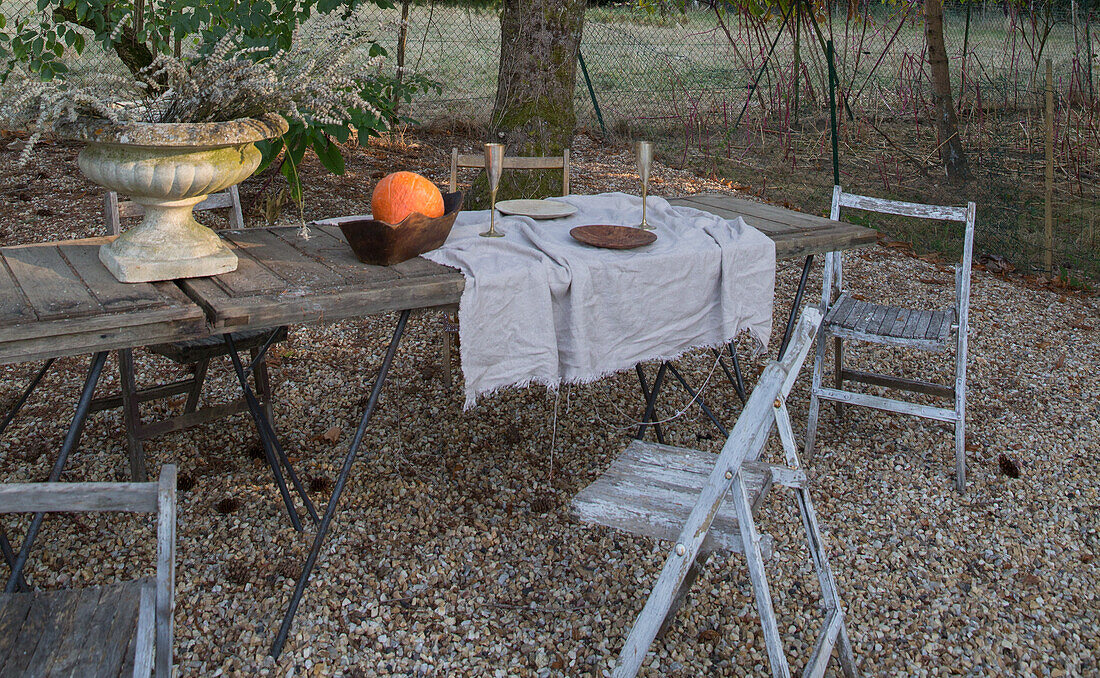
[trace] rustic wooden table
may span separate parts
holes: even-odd
[[[696,208],[729,219],[742,217],[747,224],[763,232],[775,242],[777,259],[795,258],[862,247],[874,243],[878,237],[877,232],[872,229],[771,205],[720,194],[697,194],[668,200],[673,205]]]
[[[205,313],[172,282],[128,284],[118,282],[98,260],[98,247],[110,237],[0,248],[0,365],[75,355],[203,337],[209,334]]]
[[[357,261],[337,227],[313,226],[311,239],[300,238],[295,227],[221,231],[222,235],[239,256],[238,270],[213,277],[149,284],[119,284],[98,261],[97,247],[108,239],[103,238],[0,249],[0,364],[96,352],[70,432],[55,469],[57,476],[78,435],[108,350],[222,335],[241,330],[330,321],[400,310],[395,330],[288,609],[272,652],[279,655],[384,383],[412,310],[457,305],[465,285],[461,272],[418,258],[390,267],[367,266]],[[674,204],[698,208],[728,218],[740,216],[776,241],[777,258],[807,257],[795,307],[799,304],[813,254],[868,245],[877,239],[873,230],[728,196],[704,194],[670,200]],[[274,430],[248,387],[247,370],[235,361],[238,376],[260,435],[273,439]],[[647,413],[656,401],[657,385],[651,393],[646,391]]]
[[[311,227],[312,238],[304,241],[293,227],[220,232],[241,257],[238,270],[220,276],[159,283],[125,284],[117,282],[98,260],[97,249],[108,237],[0,248],[0,365],[205,337],[224,332],[359,317],[389,311],[457,304],[465,283],[460,272],[417,258],[392,267],[367,266],[357,261],[337,227]],[[669,200],[672,204],[702,209],[727,218],[740,217],[775,240],[777,258],[784,259],[864,246],[874,242],[878,234],[870,229],[724,195],[702,194]]]
[[[310,239],[301,239],[295,227],[236,230],[219,232],[239,257],[239,265],[236,271],[209,278],[197,278],[178,281],[184,292],[202,306],[215,333],[363,317],[389,311],[427,308],[458,304],[465,282],[461,272],[418,257],[390,267],[365,265],[357,260],[339,229],[333,226],[310,226]]]

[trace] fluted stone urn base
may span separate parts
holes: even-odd
[[[219,123],[86,123],[70,128],[70,135],[87,142],[78,159],[81,170],[91,181],[130,198],[145,208],[143,221],[100,249],[99,259],[119,281],[131,283],[216,275],[237,269],[237,257],[215,233],[195,220],[191,209],[209,195],[245,180],[258,167],[261,157],[253,142],[284,134],[288,125],[280,116],[266,116],[262,119],[248,119]]]
[[[142,201],[146,211],[145,220],[138,226],[127,231],[113,242],[100,248],[99,259],[117,279],[123,282],[142,282],[217,275],[235,270],[238,264],[238,258],[216,233],[196,221],[192,215],[192,207],[206,197],[200,196],[184,200],[158,203]]]

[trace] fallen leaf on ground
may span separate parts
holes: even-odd
[[[1011,457],[1002,452],[999,457],[999,466],[1001,471],[1004,475],[1014,479],[1020,477],[1020,469],[1018,463]]]

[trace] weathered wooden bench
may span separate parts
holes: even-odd
[[[753,517],[775,483],[793,489],[806,533],[809,550],[823,594],[826,617],[804,675],[822,676],[836,648],[843,674],[855,677],[856,667],[838,595],[808,491],[808,480],[801,468],[785,401],[812,344],[823,315],[817,308],[808,308],[803,314],[793,341],[780,362],[774,361],[765,369],[719,455],[635,440],[599,479],[576,495],[572,511],[578,519],[674,543],[660,575],[619,656],[614,675],[620,678],[636,675],[653,640],[668,627],[707,557],[717,551],[745,553],[772,673],[777,678],[791,675],[772,604],[764,563],[774,547],[770,537],[758,534]],[[778,429],[785,454],[786,465],[765,464],[758,460],[774,426]]]
[[[41,483],[0,485],[0,513],[93,512],[157,512],[157,577],[77,590],[32,591],[0,594],[0,676],[78,676],[91,678],[129,676],[147,678],[155,670],[156,678],[170,678],[172,663],[175,546],[176,470],[174,464],[162,467],[158,483]],[[22,566],[16,562],[8,588],[13,588]]]

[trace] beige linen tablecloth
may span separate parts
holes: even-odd
[[[588,224],[637,225],[641,217],[641,198],[620,193],[591,196],[571,196],[558,199],[579,208],[572,217],[542,221],[521,217],[498,218],[498,228],[507,235],[502,238],[482,238],[477,235],[488,228],[488,211],[462,212],[444,246],[424,255],[427,259],[462,270],[467,280],[459,307],[461,356],[467,409],[475,405],[478,398],[505,387],[539,384],[554,388],[564,383],[586,383],[650,360],[673,360],[692,348],[719,346],[746,330],[763,347],[771,332],[775,271],[775,243],[740,219],[730,221],[699,210],[672,206],[662,198],[648,198],[647,220],[656,227],[657,242],[634,250],[609,250],[584,245],[570,237],[570,228]]]

